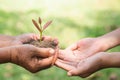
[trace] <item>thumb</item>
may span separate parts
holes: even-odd
[[[21,41],[22,43],[26,43],[31,41],[34,40],[38,40],[39,39],[39,35],[32,33],[28,33],[30,34],[24,34],[17,37],[17,39]]]
[[[83,78],[85,78],[92,74],[93,73],[83,73],[82,69],[81,71],[76,69],[70,71],[66,74],[69,76],[79,76]]]
[[[45,69],[51,66],[52,64],[53,56],[50,57],[46,58],[45,58],[41,60],[39,60],[39,69]]]
[[[50,48],[37,48],[37,50],[36,55],[41,57],[46,58],[53,55],[55,53],[54,49]]]
[[[73,69],[69,71],[68,71],[67,75],[70,76],[77,76],[81,74],[82,70],[76,68],[74,69]]]
[[[66,48],[66,50],[73,50],[77,49],[77,44],[75,43]]]

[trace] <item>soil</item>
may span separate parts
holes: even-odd
[[[57,44],[53,41],[40,41],[42,42],[38,41],[32,41],[26,44],[28,44],[34,45],[34,46],[42,48],[51,48],[55,49],[57,46]]]

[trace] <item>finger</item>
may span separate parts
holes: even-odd
[[[69,76],[79,76],[83,78],[85,78],[89,76],[90,74],[91,73],[86,73],[88,74],[84,73],[80,74],[79,72],[79,74],[75,73],[73,73],[69,71],[67,74]]]
[[[50,48],[37,48],[37,56],[39,56],[45,58],[50,56],[54,54],[55,53],[54,49]]]
[[[79,48],[84,45],[84,40],[81,40],[73,44],[66,49],[70,50],[77,50],[75,49]]]
[[[75,44],[77,43],[73,44],[66,48],[66,50],[73,50],[77,49],[77,44]]]
[[[66,74],[69,76],[78,76],[80,72],[78,71],[80,70],[74,69],[70,71]]]
[[[70,56],[69,58],[67,53],[69,53],[65,50],[59,50],[59,56],[58,54],[59,59],[64,60],[66,60],[70,58]]]
[[[89,73],[87,74],[78,75],[81,76],[79,77],[85,78],[89,76],[91,74]]]
[[[72,61],[77,60],[76,56],[73,56],[75,55],[71,52],[73,51],[67,50],[59,50],[59,53],[58,58],[62,60],[68,61]],[[69,58],[68,56],[69,54]]]
[[[48,36],[44,36],[43,35],[42,40],[47,41],[52,41],[54,39],[52,37]]]
[[[59,55],[57,56],[61,59],[62,59],[66,56],[65,51],[66,50],[59,50]]]
[[[76,69],[71,70],[68,72],[68,76],[77,76],[83,74],[83,70],[81,68],[77,69],[79,68],[74,68]]]
[[[42,39],[44,41],[52,41],[57,45],[59,43],[57,38],[55,38],[53,39],[52,37],[48,36],[43,36]]]
[[[36,40],[40,39],[40,36],[36,34],[33,34],[33,38],[31,39]]]
[[[66,64],[62,62],[58,59],[55,63],[56,65],[57,66],[67,71],[72,70],[70,69],[74,69],[74,67],[70,65]]]
[[[38,40],[39,39],[39,35],[32,33],[28,33],[30,34],[24,34],[19,36],[18,39],[19,40],[23,43],[29,42],[33,40]]]
[[[54,65],[56,60],[57,60],[58,56],[59,47],[58,49],[58,46],[55,50],[54,57],[53,55],[52,65]]]
[[[53,56],[51,56],[51,57],[40,60],[39,61],[39,69],[45,69],[51,66],[53,58]]]
[[[58,44],[59,42],[57,38],[54,38],[53,40],[55,44]]]
[[[76,67],[78,63],[79,62],[73,61],[66,61],[58,59],[59,61],[65,64],[66,64]]]

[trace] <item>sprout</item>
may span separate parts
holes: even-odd
[[[32,21],[33,23],[38,30],[40,34],[40,42],[42,41],[42,37],[43,31],[53,22],[51,21],[46,22],[42,27],[41,23],[42,25],[42,21],[40,17],[38,19],[39,25],[33,18]]]

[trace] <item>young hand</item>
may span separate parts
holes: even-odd
[[[105,52],[101,52],[99,53],[98,53],[92,56],[79,61],[76,60],[72,61],[66,61],[58,59],[56,62],[56,65],[61,68],[67,71],[68,71],[68,75],[71,76],[79,76],[83,78],[87,77],[97,71],[105,67],[104,65],[106,64],[108,64],[103,61],[102,57],[103,59],[104,55],[106,55],[106,53]],[[103,63],[103,62],[106,63],[104,64]]]
[[[60,55],[59,58],[67,60],[75,59],[73,56],[79,56],[79,58],[80,60],[86,58],[99,52],[102,52],[114,47],[120,44],[120,33],[119,35],[120,31],[120,28],[119,28],[115,30],[102,36],[95,38],[86,38],[79,41],[68,47],[67,49],[60,51]],[[73,57],[68,57],[68,55],[73,55],[71,56]]]
[[[84,39],[83,39],[73,44],[64,50],[60,50],[59,53],[59,58],[63,60],[73,61],[76,60],[80,60],[88,57],[97,53],[98,52],[104,51],[107,49],[103,47],[105,46],[104,45],[102,41],[101,39],[101,41],[97,38],[86,38]],[[77,57],[78,56],[80,57]]]

